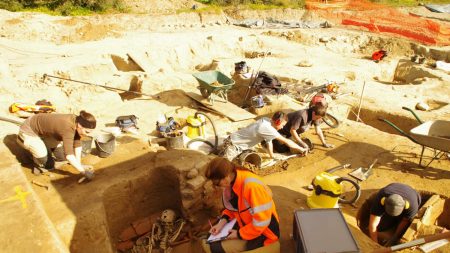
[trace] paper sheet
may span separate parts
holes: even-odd
[[[236,219],[233,219],[226,224],[225,224],[221,231],[216,235],[212,235],[212,233],[207,240],[208,243],[211,242],[224,240],[229,234],[236,222]]]

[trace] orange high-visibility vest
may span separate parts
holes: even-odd
[[[277,225],[279,222],[279,218],[275,208],[275,204],[272,198],[272,193],[269,187],[263,183],[260,177],[249,171],[241,170],[236,170],[237,175],[232,189],[237,194],[238,200],[238,210],[232,207],[230,203],[228,202],[231,188],[225,189],[223,195],[223,201],[225,208],[223,214],[231,218],[236,218],[240,228],[239,233],[242,239],[247,240],[251,240],[263,234],[267,238],[264,242],[264,247],[279,240],[279,237],[269,228],[272,218],[275,217]]]

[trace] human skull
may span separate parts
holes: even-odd
[[[160,219],[163,224],[169,224],[174,222],[176,217],[176,215],[174,211],[170,209],[167,209],[162,212],[161,217]]]

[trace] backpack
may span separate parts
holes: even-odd
[[[128,115],[124,116],[120,116],[116,118],[115,123],[116,121],[116,126],[120,128],[122,130],[127,128],[134,127],[137,129],[139,129],[137,126],[137,120],[138,118],[134,115]]]
[[[264,71],[259,71],[257,76],[254,82],[255,89],[257,94],[274,94],[272,95],[279,94],[284,94],[288,93],[287,89],[286,88],[282,88],[281,84],[277,77],[270,74]]]

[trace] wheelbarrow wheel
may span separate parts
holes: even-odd
[[[335,117],[332,115],[328,113],[326,113],[325,116],[322,117],[322,119],[325,123],[326,124],[332,128],[337,128],[339,125],[340,124],[336,117]]]
[[[359,198],[361,194],[360,187],[358,183],[353,180],[349,178],[343,177],[341,177],[340,180],[339,184],[341,185],[342,189],[342,193],[339,197],[339,198],[338,202],[344,204],[352,204],[356,202]]]
[[[203,97],[205,98],[209,98],[211,94],[212,93],[205,88],[200,88],[200,92]]]

